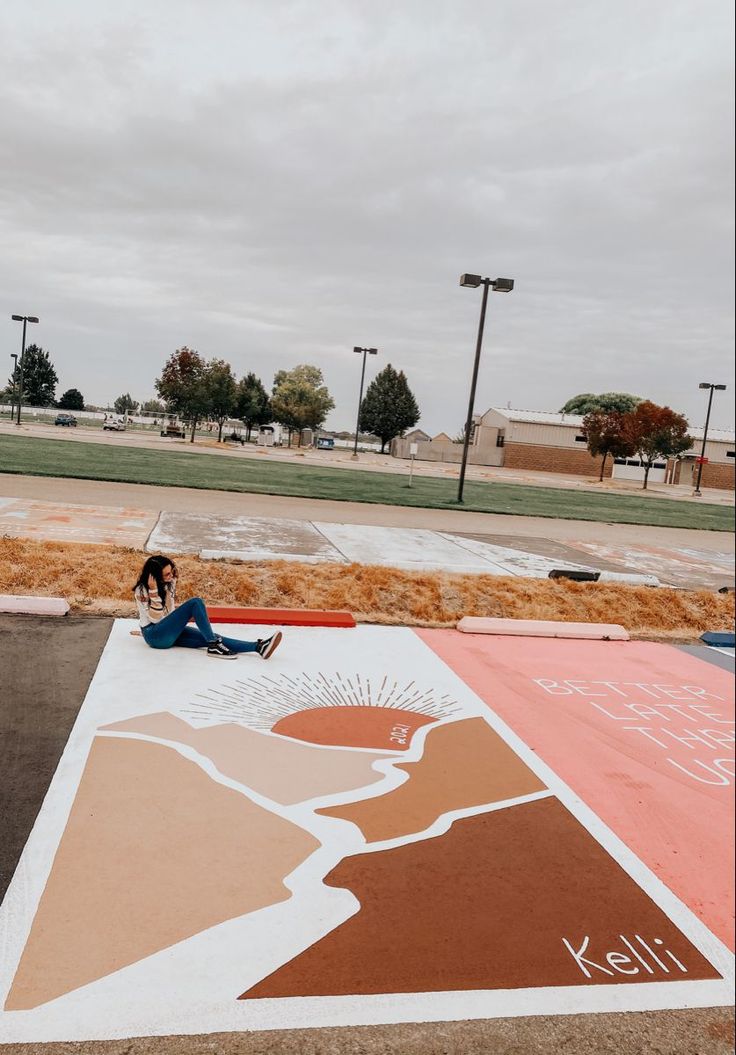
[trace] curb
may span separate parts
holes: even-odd
[[[14,595],[0,595],[0,614],[25,614],[34,615],[65,616],[71,608],[64,598]]]
[[[295,609],[251,608],[232,606],[207,606],[207,613],[211,622],[220,623],[341,628],[354,628],[357,624],[352,614],[344,611]]]
[[[477,617],[464,617],[457,623],[457,629],[463,633],[511,636],[629,641],[629,632],[622,626],[615,624],[605,624],[583,623]]]

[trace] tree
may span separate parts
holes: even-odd
[[[416,400],[409,387],[403,371],[396,372],[390,364],[377,375],[368,387],[360,408],[359,419],[359,430],[371,433],[379,437],[382,445],[381,451],[383,455],[387,443],[419,422],[420,412]]]
[[[141,407],[141,410],[146,413],[163,414],[165,409],[163,403],[158,400],[152,399],[144,402]]]
[[[273,413],[269,397],[260,379],[253,373],[249,373],[238,382],[236,402],[236,415],[246,426],[246,440],[250,440],[252,428],[270,423],[273,419]]]
[[[71,388],[64,392],[60,398],[57,405],[59,409],[72,410],[76,410],[80,411],[85,409],[84,398],[80,391],[75,388]]]
[[[26,347],[23,359],[23,399],[27,405],[40,407],[53,406],[55,402],[55,389],[58,382],[58,376],[47,352],[35,344],[31,344]],[[11,387],[14,379],[10,377],[8,383]],[[16,385],[16,402],[18,397],[18,389]]]
[[[126,393],[116,398],[113,405],[116,413],[120,415],[127,415],[136,411],[138,407],[138,403],[132,399],[129,393]]]
[[[627,413],[634,410],[641,401],[641,397],[625,393],[616,393],[610,392],[597,395],[590,393],[582,393],[572,398],[561,408],[560,413],[566,414],[585,415],[593,411],[617,411],[621,413]]]
[[[198,352],[184,346],[171,355],[166,362],[160,378],[155,381],[155,388],[164,401],[168,410],[181,416],[191,427],[190,443],[193,442],[197,425],[210,410],[210,398],[206,374],[206,364]]]
[[[289,440],[293,430],[298,432],[300,445],[302,432],[306,428],[316,429],[323,423],[327,415],[334,407],[334,401],[324,383],[322,372],[317,367],[305,364],[296,367],[290,371],[278,371],[275,376],[271,402],[274,420],[289,429]]]
[[[650,401],[644,401],[639,403],[633,412],[628,416],[630,432],[635,450],[641,459],[645,469],[643,489],[647,488],[648,476],[653,463],[659,458],[675,457],[691,448],[694,440],[688,434],[688,424],[685,417],[666,406],[660,406]]]
[[[613,411],[594,410],[585,415],[582,425],[587,441],[588,450],[593,457],[602,457],[599,481],[603,480],[606,461],[609,455],[613,457],[628,457],[635,452],[635,444],[633,439],[630,414]]]
[[[209,395],[211,417],[218,423],[218,442],[222,442],[222,433],[224,424],[227,419],[234,415],[236,407],[237,391],[236,381],[229,363],[223,360],[213,359],[207,364],[206,373],[206,379]]]

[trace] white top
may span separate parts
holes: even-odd
[[[150,591],[139,585],[134,592],[134,595],[138,609],[140,626],[143,628],[158,622],[167,615],[174,611],[176,604],[175,598],[176,584],[174,580],[170,583],[165,585],[165,597],[162,599],[157,591]]]

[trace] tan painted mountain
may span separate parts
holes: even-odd
[[[198,766],[168,747],[131,739],[97,737],[93,745],[5,1007],[7,1011],[29,1009],[111,973],[219,923],[291,897],[282,880],[320,844],[307,832],[253,803],[246,796],[215,782]]]
[[[196,728],[171,713],[162,712],[136,717],[102,727],[102,731],[138,733],[187,745],[211,760],[221,773],[284,805],[288,805],[315,797],[367,786],[383,779],[383,774],[372,768],[373,763],[390,755],[334,749],[328,750],[280,737],[265,735],[234,722]]]

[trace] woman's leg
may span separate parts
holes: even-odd
[[[143,635],[146,642],[149,646],[159,649],[166,649],[180,643],[179,639],[187,628],[190,617],[194,619],[202,639],[200,644],[192,644],[191,634],[187,633],[187,644],[182,643],[186,647],[202,647],[214,641],[217,636],[212,629],[207,616],[205,605],[201,598],[193,598],[186,601],[159,622],[144,628]]]
[[[222,636],[221,640],[232,652],[241,653],[256,652],[259,644],[255,641],[246,641]]]

